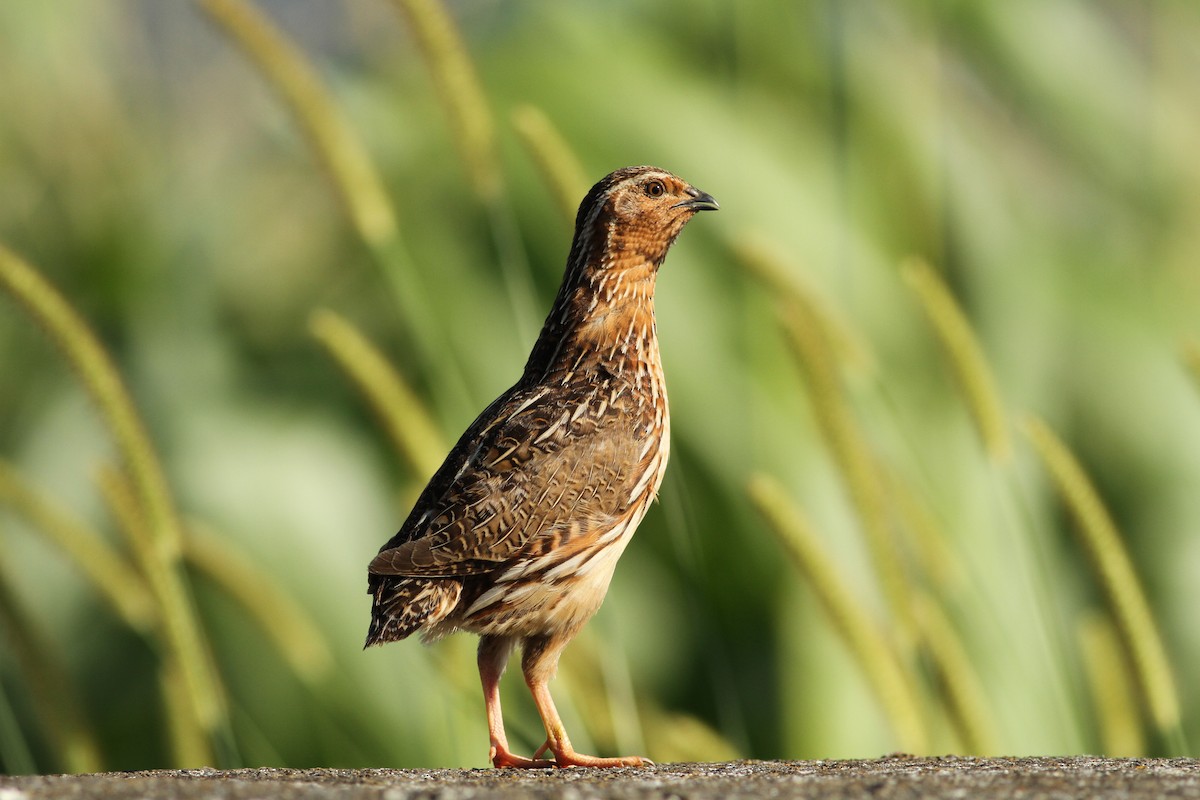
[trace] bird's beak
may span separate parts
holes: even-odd
[[[674,205],[675,208],[686,208],[694,211],[707,210],[719,210],[719,205],[715,199],[709,194],[696,189],[692,187],[688,187],[686,191],[690,198]]]

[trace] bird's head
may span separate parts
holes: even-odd
[[[631,260],[659,267],[667,251],[688,220],[700,210],[716,210],[720,207],[712,196],[693,187],[679,177],[658,167],[640,166],[617,170],[595,184],[581,203],[576,220],[575,244],[572,254],[598,267],[601,260],[607,268],[620,267],[622,262]]]
[[[526,376],[540,379],[564,353],[573,353],[571,347],[598,346],[611,350],[625,340],[649,341],[654,331],[653,296],[657,271],[682,227],[700,210],[717,210],[718,204],[712,197],[665,170],[642,165],[618,170],[601,179],[585,196],[578,211],[574,238],[562,286],[526,366]]]

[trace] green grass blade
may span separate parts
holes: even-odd
[[[525,339],[532,340],[539,317],[533,304],[534,292],[527,256],[503,177],[496,140],[495,125],[479,76],[453,18],[440,0],[393,0],[394,5],[402,12],[424,58],[453,133],[458,150],[476,194],[486,209],[493,242],[502,267],[506,291],[517,329]]]
[[[590,185],[578,157],[547,115],[540,109],[531,105],[517,106],[512,113],[512,123],[526,150],[532,158],[565,220],[573,228],[577,210]]]
[[[62,666],[52,657],[50,648],[23,613],[2,572],[0,572],[0,631],[21,671],[33,705],[53,746],[61,767],[71,772],[95,772],[103,768],[98,743],[83,717],[81,705]]]
[[[318,77],[299,50],[251,3],[244,0],[199,0],[200,7],[241,46],[268,79],[269,84],[280,93],[304,132],[331,181],[348,217],[363,240],[373,248],[384,247],[397,236],[398,227],[394,208],[360,139],[339,111]]]
[[[1011,446],[1006,415],[994,379],[983,352],[966,316],[945,284],[929,264],[912,257],[901,266],[902,276],[915,293],[939,340],[959,385],[986,451],[996,461],[1003,462],[1011,455]]]
[[[929,739],[922,713],[916,681],[904,665],[890,643],[889,638],[872,619],[842,576],[837,565],[826,552],[810,523],[799,512],[776,480],[762,474],[752,477],[748,485],[750,499],[812,588],[837,633],[842,637],[874,690],[902,748],[907,752],[922,753],[927,751]]]
[[[273,578],[253,564],[245,554],[237,550],[227,539],[217,536],[199,524],[191,523],[185,538],[185,558],[194,567],[240,605],[268,636],[296,674],[307,683],[316,684],[329,675],[333,660],[324,635],[291,596],[281,588]]]
[[[69,559],[83,574],[101,596],[107,600],[119,617],[135,631],[146,634],[155,626],[157,617],[154,599],[142,578],[117,550],[109,545],[101,534],[59,508],[52,500],[28,485],[8,462],[0,458],[0,501],[21,517]]]
[[[1146,746],[1138,706],[1136,681],[1129,668],[1128,656],[1110,619],[1101,613],[1093,613],[1084,617],[1079,623],[1078,638],[1090,694],[1099,729],[1102,754],[1111,757],[1138,757],[1146,754]]]
[[[180,571],[181,537],[179,522],[159,459],[117,369],[91,330],[65,299],[28,264],[0,245],[0,285],[12,295],[20,307],[41,324],[75,370],[117,443],[130,478],[129,502],[145,517],[145,534],[129,539],[138,566],[157,600],[164,627],[164,641],[176,653],[199,721],[213,738],[228,730],[218,679],[207,656],[207,645],[194,613],[188,591]]]
[[[897,621],[897,633],[905,646],[912,642],[914,630],[909,583],[900,547],[893,530],[884,486],[874,457],[855,419],[847,401],[827,333],[820,316],[812,307],[799,303],[787,304],[783,322],[792,354],[808,380],[808,392],[813,412],[823,439],[836,464],[857,515],[886,601]]]
[[[994,717],[980,678],[960,637],[945,613],[932,596],[921,594],[917,595],[916,610],[922,643],[937,674],[952,724],[969,754],[992,755],[999,753]]]
[[[415,476],[424,479],[432,476],[443,460],[448,449],[434,421],[421,400],[387,359],[361,332],[342,317],[331,311],[322,309],[312,313],[309,324],[310,331],[329,352],[337,364],[356,385],[368,401],[397,450]]]
[[[732,242],[731,249],[739,265],[774,295],[778,296],[791,305],[807,309],[817,320],[836,356],[837,363],[860,373],[869,374],[875,371],[875,357],[866,339],[851,326],[842,313],[790,269],[786,261],[769,246],[756,238],[742,237]]]
[[[1025,423],[1025,432],[1033,444],[1075,522],[1073,527],[1112,613],[1123,645],[1130,655],[1136,680],[1143,703],[1156,729],[1178,756],[1184,754],[1178,693],[1163,642],[1136,572],[1115,525],[1083,468],[1059,437],[1040,419],[1031,416]]]
[[[461,157],[477,195],[486,202],[502,192],[502,179],[496,145],[495,127],[486,97],[471,59],[454,22],[443,5],[437,0],[392,0],[404,16],[425,60],[448,119]]]

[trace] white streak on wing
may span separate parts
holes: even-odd
[[[631,504],[640,497],[652,479],[658,474],[660,459],[657,453],[650,461],[630,495],[627,502]]]
[[[528,583],[512,588],[504,597],[506,603],[514,603],[519,602],[534,592],[539,590],[543,590],[546,588],[535,582],[533,583]]]
[[[628,531],[640,521],[640,517],[633,516],[627,516],[624,520],[600,537],[598,544],[606,545],[625,536]]]
[[[596,552],[594,556],[581,566],[576,572],[576,576],[583,579],[598,567],[607,564],[611,559],[608,550],[608,545],[605,546],[604,552]],[[623,547],[617,547],[618,555],[623,551]]]
[[[481,454],[483,449],[482,436],[481,441],[467,458],[462,463],[451,479],[451,484],[455,483],[466,471],[472,464],[474,464]]]
[[[575,573],[583,562],[584,562],[594,554],[593,548],[585,548],[578,553],[546,572],[546,578],[553,580],[567,574]]]
[[[553,580],[565,575],[571,574],[583,577],[593,570],[598,564],[604,563],[606,559],[601,551],[625,537],[635,523],[635,519],[631,516],[626,518],[599,537],[594,544],[562,562],[546,572],[546,578]]]
[[[522,577],[528,572],[536,562],[532,560],[522,562],[514,565],[500,575],[496,582],[501,584],[512,582]]]
[[[525,400],[512,412],[512,416],[515,416],[528,408],[534,403],[545,395],[549,390],[545,388],[532,395],[531,395]]]
[[[470,616],[500,600],[511,587],[507,582],[499,582],[482,595],[467,609],[466,616]]]
[[[543,503],[551,490],[554,486],[554,480],[561,469],[563,465],[562,460],[558,460],[552,473],[544,481],[545,485],[542,491],[532,505],[536,508],[541,508]],[[544,524],[544,520],[539,524]]]
[[[539,444],[555,433],[561,426],[565,424],[568,418],[565,411],[558,419],[544,430],[532,443]]]
[[[490,467],[494,466],[512,454],[521,445],[518,443],[509,448],[505,451],[497,456],[494,460],[490,462],[487,466]]]

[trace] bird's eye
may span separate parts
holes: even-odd
[[[646,185],[645,190],[647,195],[653,198],[661,197],[666,191],[664,184],[658,180],[654,180]]]

